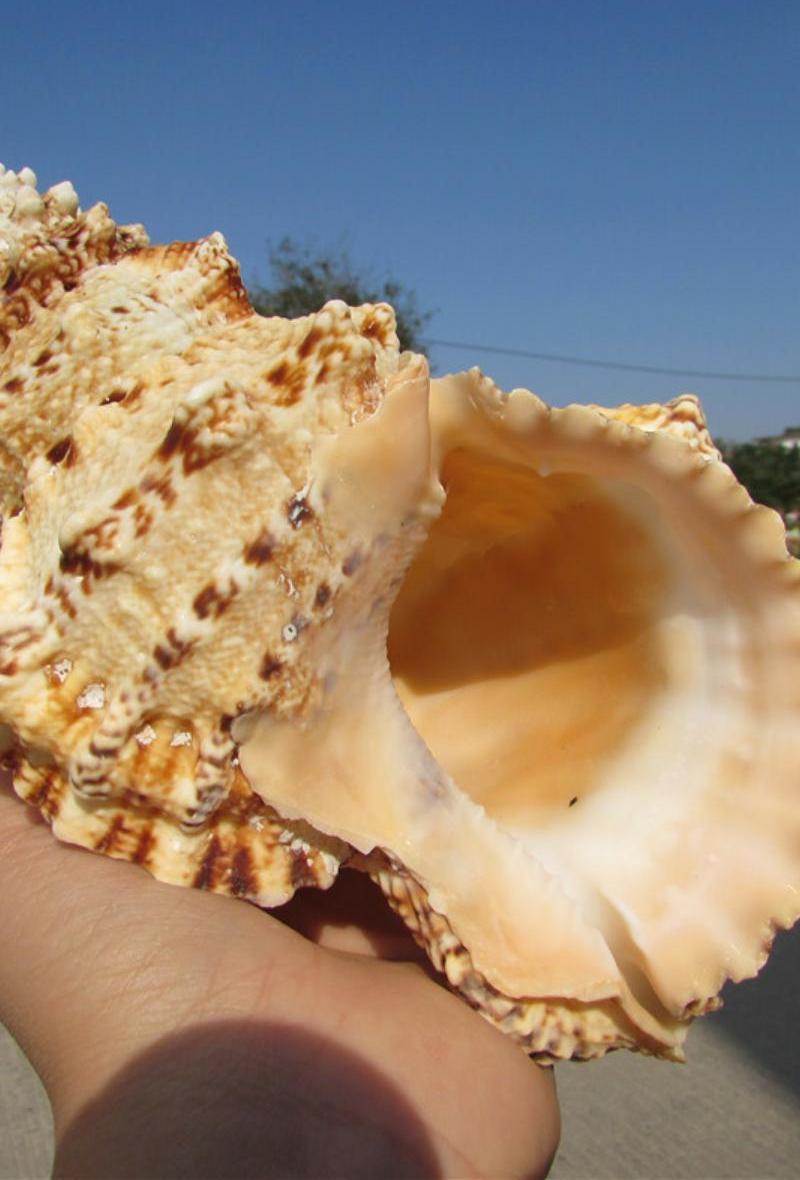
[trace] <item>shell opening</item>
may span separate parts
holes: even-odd
[[[612,453],[606,473],[588,475],[548,461],[531,466],[464,446],[447,454],[441,474],[448,498],[398,596],[390,620],[388,652],[396,689],[415,727],[456,785],[526,846],[561,885],[593,927],[601,931],[633,998],[665,1027],[673,1027],[667,996],[654,989],[648,957],[636,938],[637,923],[614,888],[615,867],[629,863],[627,833],[659,824],[657,794],[670,754],[689,738],[696,699],[709,693],[708,670],[701,654],[705,594],[674,535],[674,522],[651,491],[618,478]],[[599,858],[594,833],[599,825],[608,830]],[[691,793],[694,776],[689,774],[684,785]]]
[[[389,659],[398,692],[417,730],[456,783],[507,828],[528,828],[580,807],[603,779],[599,772],[630,740],[643,716],[668,683],[668,670],[658,625],[670,601],[670,569],[653,530],[645,527],[640,493],[635,511],[629,489],[568,472],[548,475],[464,449],[448,454],[441,474],[448,498],[394,605],[389,628]]]
[[[769,513],[753,507],[722,464],[703,460],[675,440],[633,436],[587,421],[572,422],[569,409],[552,424],[535,422],[499,445],[482,447],[461,426],[463,443],[446,451],[440,473],[448,498],[411,568],[391,612],[387,650],[395,686],[412,723],[456,787],[525,848],[577,907],[587,925],[601,932],[632,995],[664,1026],[717,993],[725,979],[754,974],[763,958],[764,913],[789,926],[796,917],[796,897],[787,886],[795,821],[783,774],[795,748],[789,725],[795,696],[786,674],[776,674],[783,635],[797,627],[798,612]],[[745,865],[750,876],[747,892],[738,885]]]

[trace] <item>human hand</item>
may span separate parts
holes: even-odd
[[[285,922],[240,901],[160,884],[134,865],[116,863],[57,843],[32,811],[0,789],[0,1014],[43,1079],[54,1109],[57,1178],[205,1177],[222,1180],[226,1177],[533,1177],[545,1175],[558,1141],[558,1112],[551,1075],[529,1062],[517,1047],[431,979],[410,938],[361,876],[348,872],[328,895],[305,893],[280,912]],[[360,914],[356,921],[342,918],[342,901]]]

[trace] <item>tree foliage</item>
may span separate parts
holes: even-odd
[[[736,444],[721,444],[721,449],[725,460],[756,502],[772,507],[784,514],[800,509],[800,448],[751,442]]]
[[[425,353],[421,335],[433,313],[419,310],[415,293],[407,290],[397,281],[389,280],[377,284],[368,277],[356,274],[346,253],[318,255],[308,247],[298,245],[293,239],[287,237],[269,251],[271,282],[267,287],[255,283],[250,292],[251,300],[256,310],[263,315],[293,318],[318,311],[329,299],[340,299],[352,307],[365,303],[389,302],[395,310],[401,348]]]

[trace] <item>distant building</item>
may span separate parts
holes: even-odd
[[[793,426],[785,429],[781,435],[761,437],[756,440],[758,444],[783,448],[789,450],[800,447],[800,426]]]

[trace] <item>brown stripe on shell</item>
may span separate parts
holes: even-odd
[[[391,332],[391,322],[386,315],[380,313],[378,308],[373,307],[365,316],[360,326],[360,332],[362,336],[375,340],[381,345],[385,347],[388,343]]]
[[[94,846],[96,851],[108,854],[113,854],[115,847],[120,836],[124,835],[125,829],[125,818],[121,813],[117,813],[114,817],[110,825],[97,841]]]
[[[171,426],[155,454],[155,458],[164,462],[169,460],[180,454],[182,458],[182,470],[185,475],[194,474],[219,459],[226,449],[226,445],[204,443],[197,446],[198,437],[201,432],[196,428],[192,428],[190,424],[173,419]]]
[[[55,587],[54,594],[62,609],[67,616],[73,619],[77,616],[77,610],[71,600],[66,586],[60,583]]]
[[[234,854],[230,877],[230,884],[231,892],[236,896],[254,896],[259,888],[251,851],[247,844],[242,844]]]
[[[42,769],[36,771],[39,781],[32,791],[27,791],[24,796],[29,803],[49,814],[51,800],[54,790],[57,786],[63,786],[63,782],[54,768]],[[16,760],[18,764],[17,773],[19,772],[19,764],[21,760],[21,754],[16,754]],[[55,791],[55,795],[61,792]],[[33,769],[29,767],[29,772]]]
[[[176,453],[181,446],[186,429],[185,425],[174,420],[173,421],[166,434],[156,453],[158,458],[163,459],[169,459]]]
[[[307,372],[305,366],[301,363],[292,366],[284,359],[276,366],[265,374],[266,379],[275,391],[274,403],[283,407],[290,407],[296,404],[300,399],[307,382]]]
[[[237,267],[231,267],[222,274],[219,282],[212,293],[213,297],[225,306],[228,317],[232,319],[243,318],[252,313],[252,305],[246,288]]]
[[[215,833],[211,838],[207,849],[193,881],[193,887],[205,890],[213,890],[217,885],[223,868],[221,861],[224,856],[223,845]]]
[[[138,501],[138,492],[134,489],[128,489],[113,503],[112,508],[116,510],[121,511],[131,507]]]
[[[177,497],[168,472],[158,477],[150,473],[143,478],[139,486],[142,493],[154,492],[168,508],[175,503]]]
[[[217,460],[224,454],[224,449],[217,447],[195,446],[191,445],[197,437],[197,433],[193,433],[184,450],[182,468],[184,474],[188,475],[196,473]]]
[[[318,326],[313,326],[298,346],[297,352],[300,359],[305,360],[315,349],[322,339],[323,335]]]
[[[144,383],[138,380],[133,386],[124,396],[121,403],[125,408],[129,408],[134,405],[141,397],[145,389]]]
[[[258,566],[267,562],[272,558],[276,545],[275,539],[267,529],[263,529],[256,539],[245,548],[244,559],[247,564]]]
[[[158,644],[153,648],[153,656],[156,661],[163,670],[167,670],[173,666],[177,661],[176,653]]]
[[[54,768],[45,773],[45,783],[46,791],[44,799],[40,805],[40,809],[46,820],[52,824],[58,817],[63,803],[67,794],[67,784],[61,774]]]
[[[196,639],[182,640],[172,626],[167,631],[163,642],[157,643],[153,650],[153,657],[160,667],[165,671],[180,665],[186,657],[190,654],[197,643]]]
[[[269,651],[264,654],[259,671],[260,679],[267,680],[271,679],[281,671],[282,667],[282,662]]]
[[[134,510],[135,537],[140,538],[146,536],[152,526],[154,519],[153,513],[141,504],[138,504]]]
[[[75,547],[69,547],[62,549],[59,562],[60,568],[64,573],[83,577],[82,589],[89,593],[88,578],[99,579],[110,576],[115,573],[121,568],[118,562],[100,562],[95,560],[87,553]]]
[[[155,832],[151,823],[146,823],[140,832],[136,847],[130,859],[135,863],[147,867],[149,863],[157,842]]]
[[[227,592],[223,592],[213,583],[207,584],[195,597],[193,601],[193,609],[198,618],[204,619],[211,615],[215,618],[219,618],[227,609],[239,591],[238,585],[233,581]]]
[[[66,459],[68,467],[75,463],[75,452],[74,441],[70,435],[67,435],[51,447],[46,453],[46,457],[52,465],[57,465]]]

